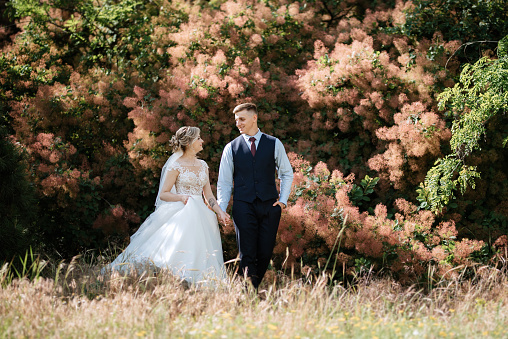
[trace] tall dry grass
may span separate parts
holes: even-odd
[[[118,275],[100,276],[101,265],[86,264],[84,260],[77,258],[68,264],[47,264],[52,273],[47,277],[25,275],[20,279],[10,274],[6,264],[0,272],[0,338],[32,337],[81,338],[207,338],[279,337],[304,338],[448,338],[508,337],[508,287],[506,269],[497,269],[479,265],[468,279],[464,276],[452,281],[434,281],[432,289],[425,291],[414,286],[402,286],[392,279],[368,276],[358,279],[356,283],[346,288],[339,284],[331,285],[325,276],[290,277],[270,271],[264,286],[267,290],[267,300],[262,300],[252,291],[246,291],[238,278],[215,289],[188,287],[167,273],[123,277]]]

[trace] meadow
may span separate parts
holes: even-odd
[[[100,274],[101,265],[76,257],[72,262],[55,264],[37,259],[32,266],[14,271],[11,265],[5,263],[0,272],[0,338],[261,338],[508,338],[508,287],[506,266],[502,268],[477,266],[452,280],[433,280],[432,267],[429,271],[427,284],[403,286],[391,278],[367,273],[348,284],[330,281],[325,273],[300,276],[290,272],[269,271],[262,286],[268,293],[263,301],[255,292],[245,290],[241,281],[230,273],[231,281],[214,289],[188,286],[166,272],[125,276]]]

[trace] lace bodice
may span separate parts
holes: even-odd
[[[194,168],[181,165],[177,162],[173,163],[168,169],[168,171],[173,170],[177,170],[179,173],[175,183],[175,189],[177,194],[196,195],[201,195],[203,191],[203,188],[207,182],[208,178],[207,171],[208,167],[205,161],[199,160],[200,164],[199,168],[195,167]]]

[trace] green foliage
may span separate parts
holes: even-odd
[[[21,252],[9,262],[0,261],[1,268],[0,269],[0,287],[4,287],[12,283],[15,278],[19,280],[26,279],[36,281],[41,277],[43,271],[48,265],[48,261],[44,260],[32,250],[31,246],[24,254],[24,257]]]
[[[303,198],[315,199],[319,196],[324,194],[328,196],[332,196],[342,187],[346,185],[351,185],[351,189],[348,193],[348,197],[355,206],[361,206],[371,201],[370,195],[374,194],[374,189],[379,181],[379,177],[375,177],[373,178],[367,175],[358,184],[347,181],[334,179],[330,180],[330,173],[327,171],[322,172],[314,170],[313,166],[304,166],[299,170],[309,179],[302,185],[297,185],[293,188],[294,192],[294,197],[298,198],[305,197]],[[323,188],[323,183],[330,181],[330,183]]]
[[[428,171],[425,181],[418,191],[422,208],[427,208],[435,212],[440,212],[454,197],[454,192],[459,186],[462,193],[469,187],[475,188],[475,179],[480,177],[476,167],[467,165],[468,156],[482,151],[481,145],[482,137],[486,136],[486,124],[497,115],[506,122],[506,113],[508,109],[508,56],[506,52],[506,36],[499,44],[499,59],[482,58],[473,65],[466,65],[460,76],[460,81],[453,88],[449,88],[439,95],[439,109],[450,109],[458,118],[453,122],[452,131],[452,137],[450,142],[453,153],[442,159],[436,160],[435,166]],[[508,132],[502,129],[495,132],[500,134],[504,144],[497,147],[504,147]]]
[[[490,42],[497,41],[504,37],[508,32],[508,3],[504,0],[412,0],[413,7],[406,12],[406,22],[403,28],[403,32],[418,39],[426,38],[431,39],[437,31],[443,34],[444,41],[459,40],[466,43],[478,41],[483,42]],[[468,56],[477,59],[478,49],[474,48],[473,53],[467,53]],[[488,44],[488,48],[493,46]]]
[[[34,198],[35,192],[34,188],[29,181],[27,173],[26,157],[22,150],[14,145],[9,139],[5,133],[5,129],[0,126],[0,184],[1,188],[0,193],[0,262],[4,260],[11,260],[14,256],[19,255],[26,251],[34,238],[33,237],[32,224],[35,220],[37,208]]]
[[[45,243],[43,249],[45,253],[52,254],[57,253],[64,258],[72,256],[75,253],[80,253],[91,248],[99,248],[103,247],[104,236],[102,230],[91,227],[104,208],[98,185],[87,179],[81,179],[78,181],[79,189],[79,195],[72,200],[62,192],[56,196],[50,198],[42,197],[39,201],[39,208],[44,209],[45,213],[40,215],[37,224],[35,228],[40,238]],[[65,207],[55,202],[55,198],[58,200],[67,200]],[[61,226],[66,224],[66,228]]]
[[[476,167],[464,165],[462,161],[453,155],[437,160],[434,167],[429,170],[424,183],[420,184],[420,186],[417,190],[418,194],[417,200],[420,201],[420,208],[429,209],[435,212],[439,212],[455,198],[455,192],[459,188],[462,194],[465,192],[468,187],[475,188],[475,178],[480,178],[480,173],[476,172]]]
[[[354,184],[350,192],[349,191],[349,196],[354,204],[357,206],[361,206],[364,201],[370,201],[372,200],[367,196],[373,193],[375,187],[379,181],[379,177],[372,178],[367,175],[361,181],[359,185]]]
[[[154,68],[153,64],[160,63],[160,67],[167,64],[169,58],[167,53],[158,54],[153,52],[152,32],[159,25],[165,27],[174,25],[178,26],[186,17],[177,10],[167,10],[153,3],[136,0],[110,1],[74,0],[76,1],[54,0],[41,2],[30,0],[14,0],[9,3],[11,16],[17,18],[31,17],[29,23],[25,28],[24,36],[27,41],[39,44],[43,52],[51,42],[62,48],[59,56],[66,63],[76,68],[100,66],[105,68],[108,72],[125,69],[133,68],[145,75],[146,81],[150,82],[157,79],[158,67]],[[151,19],[160,15],[161,23],[151,23]],[[129,77],[131,72],[122,72],[124,76]]]
[[[48,262],[40,258],[40,256],[35,254],[31,248],[26,251],[24,256],[18,256],[19,261],[14,259],[11,264],[12,269],[15,271],[16,275],[19,280],[26,278],[30,280],[38,280],[40,277],[43,270],[47,266]]]
[[[503,58],[508,56],[508,36],[507,34],[498,44],[498,56],[499,58]]]
[[[486,56],[473,65],[466,65],[461,73],[460,82],[453,87],[444,91],[439,97],[439,107],[444,110],[447,106],[460,115],[460,119],[456,120],[452,127],[452,138],[450,142],[453,151],[459,156],[463,157],[468,156],[471,152],[480,148],[479,143],[480,138],[485,134],[485,123],[498,113],[505,114],[508,107],[508,56],[491,61]]]

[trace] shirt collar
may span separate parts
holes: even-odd
[[[259,141],[263,133],[262,133],[259,128],[257,132],[255,135],[251,136],[246,134],[242,134],[244,138],[244,139],[248,141],[250,137],[253,137],[257,140],[255,141]]]

